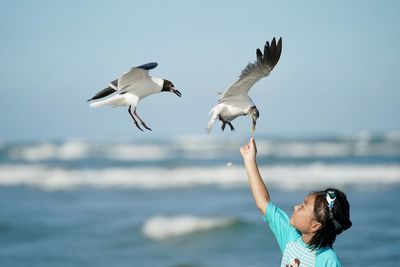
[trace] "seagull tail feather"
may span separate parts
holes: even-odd
[[[211,115],[209,122],[208,121],[206,132],[208,133],[210,132],[213,125],[218,117],[219,113],[218,108],[217,110],[218,105],[214,107],[213,107],[209,113],[209,115]]]
[[[97,108],[102,107],[106,105],[112,105],[113,107],[127,105],[126,100],[124,95],[116,95],[106,99],[94,102],[90,104],[90,107]]]
[[[107,104],[104,103],[104,101],[97,101],[99,102],[90,103],[90,107],[94,108],[98,108],[103,106]]]

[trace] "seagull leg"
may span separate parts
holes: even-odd
[[[226,122],[222,119],[221,115],[218,115],[218,119],[222,122],[221,130],[224,131],[226,124]]]
[[[222,124],[221,128],[223,132],[226,126],[227,123],[230,127],[231,131],[235,131],[234,127],[233,126],[229,121],[225,121],[221,116],[220,114],[219,116],[219,120],[221,120]]]
[[[143,127],[144,127],[148,130],[152,131],[152,129],[148,127],[145,123],[139,116],[136,112],[136,108],[135,106],[134,113],[136,116],[140,121]]]
[[[128,112],[132,118],[136,126],[139,130],[143,131],[143,130],[139,125],[135,118],[134,117],[131,112],[131,106],[130,104],[128,111]]]
[[[224,120],[222,123],[221,130],[224,131],[226,124],[226,123]]]
[[[235,131],[234,127],[233,126],[230,122],[227,121],[226,123],[230,126],[231,131]]]

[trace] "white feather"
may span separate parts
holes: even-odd
[[[110,105],[114,107],[121,106],[127,106],[131,105],[135,107],[136,107],[139,100],[139,98],[135,95],[130,93],[127,93],[123,94],[118,94],[108,98],[107,99],[98,101],[90,104],[90,107],[98,108],[106,105]]]

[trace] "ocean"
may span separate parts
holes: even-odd
[[[205,266],[280,266],[281,255],[277,243],[256,207],[248,187],[246,174],[239,151],[240,146],[246,143],[247,139],[235,137],[203,136],[174,137],[154,140],[91,141],[78,139],[53,142],[0,142],[0,267],[38,266],[144,266],[196,267]],[[294,205],[302,201],[305,195],[314,190],[324,189],[329,186],[337,187],[347,194],[351,207],[352,227],[337,238],[334,246],[343,266],[395,266],[400,258],[400,133],[372,134],[364,133],[356,135],[341,135],[318,137],[257,137],[258,159],[261,173],[268,186],[273,202],[291,214]]]

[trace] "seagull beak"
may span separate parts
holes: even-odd
[[[252,135],[254,135],[254,133],[256,126],[256,122],[258,118],[257,116],[252,114],[250,117],[251,117],[252,121],[252,126],[251,131],[252,129]]]
[[[180,97],[183,95],[179,92],[181,91],[179,91],[173,87],[171,87],[171,91],[177,95],[179,97]]]
[[[254,118],[253,119],[252,131],[254,132],[256,127],[256,120],[258,119]]]

